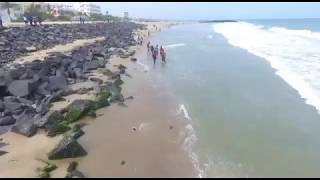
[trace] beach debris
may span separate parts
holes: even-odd
[[[126,161],[121,161],[121,165],[124,166],[126,163]]]
[[[84,149],[73,137],[69,135],[65,135],[61,141],[59,143],[48,155],[48,159],[51,160],[55,160],[67,158],[73,158],[85,156],[87,155],[87,153]]]
[[[138,129],[135,127],[133,127],[132,130],[135,131]]]
[[[170,124],[169,129],[172,130],[173,128],[172,124],[171,126]]]
[[[132,56],[131,61],[136,62],[137,60],[138,59],[133,57]]]

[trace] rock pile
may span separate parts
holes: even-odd
[[[119,47],[123,48],[126,47],[127,43],[132,43],[131,40],[132,29],[138,28],[142,28],[142,26],[129,22],[116,22],[112,23],[86,24],[42,25],[44,26],[29,27],[31,26],[9,28],[5,30],[0,32],[0,65],[2,65],[30,52],[50,48],[58,44],[65,44],[73,41],[77,39],[93,38],[101,36],[108,37],[115,40],[109,43],[110,47]],[[114,37],[124,36],[121,38],[114,38]]]
[[[113,72],[105,68],[111,55],[133,55],[134,51],[129,51],[129,46],[137,44],[133,37],[133,31],[143,26],[128,22],[124,23],[120,23],[89,25],[59,25],[36,27],[13,28],[3,34],[0,34],[0,59],[6,60],[2,62],[7,62],[24,53],[27,47],[35,46],[39,49],[44,48],[78,38],[84,38],[101,35],[107,36],[105,40],[95,44],[75,50],[70,54],[55,53],[48,57],[43,61],[37,60],[22,65],[18,64],[13,64],[9,67],[0,67],[0,126],[5,126],[15,132],[29,137],[35,134],[38,128],[43,128],[47,131],[49,136],[53,136],[57,134],[62,133],[70,129],[66,124],[72,122],[83,114],[80,113],[88,110],[81,107],[89,104],[83,101],[77,101],[77,110],[72,109],[70,105],[66,112],[49,111],[50,103],[60,100],[63,96],[75,93],[68,85],[80,82],[87,81],[92,70],[101,69],[104,73],[110,77],[110,81],[103,85],[100,80],[100,94],[94,108],[97,108],[105,106],[112,102],[118,101],[123,102],[123,98],[120,85],[122,84],[121,76],[126,70],[125,66],[119,66],[119,71]],[[26,38],[26,32],[30,33]],[[38,28],[38,30],[32,29],[33,28]]]

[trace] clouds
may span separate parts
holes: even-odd
[[[210,19],[245,19],[268,18],[301,18],[320,17],[320,3],[315,2],[303,3],[299,3],[295,2],[291,3],[285,2],[286,3],[266,2],[261,3],[259,2],[254,3],[248,2],[249,3],[223,2],[218,3],[210,2],[202,2],[197,3],[193,2],[121,2],[99,2],[103,12],[107,11],[111,14],[119,16],[123,16],[123,12],[128,11],[130,16],[135,17],[140,17],[162,19],[180,19],[184,20],[191,19],[189,20]]]

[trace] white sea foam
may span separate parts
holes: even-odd
[[[149,66],[142,63],[138,61],[137,63],[143,67],[145,71],[149,71],[150,70]]]
[[[204,171],[201,167],[201,166],[198,155],[196,154],[194,150],[194,146],[198,139],[197,139],[195,131],[192,125],[192,120],[184,104],[181,104],[178,109],[177,111],[177,115],[181,114],[182,113],[185,119],[189,121],[188,122],[185,128],[186,132],[186,137],[184,140],[183,145],[184,149],[188,154],[193,164],[194,168],[198,173],[198,177],[203,178],[201,177],[205,177]]]
[[[164,48],[172,48],[184,46],[186,45],[183,43],[179,43],[175,44],[165,45]]]
[[[307,30],[292,30],[281,27],[263,28],[264,27],[245,22],[238,22],[234,23],[222,23],[213,25],[214,31],[223,35],[231,45],[245,49],[249,52],[266,59],[276,71],[276,74],[282,78],[290,85],[297,90],[302,98],[304,98],[306,103],[315,107],[320,113],[320,33]]]
[[[181,114],[179,113],[183,112],[184,116],[187,120],[191,121],[191,117],[190,117],[188,112],[184,104],[181,104],[179,107],[178,112],[177,110],[177,114]]]

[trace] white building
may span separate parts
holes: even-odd
[[[89,16],[92,14],[101,14],[101,11],[100,6],[97,5],[93,3],[89,2],[80,2],[79,5],[78,11],[83,13]]]
[[[54,16],[59,16],[61,11],[67,11],[75,13],[79,12],[78,11],[77,6],[75,2],[46,2],[46,4],[50,5],[50,6],[53,11]]]

